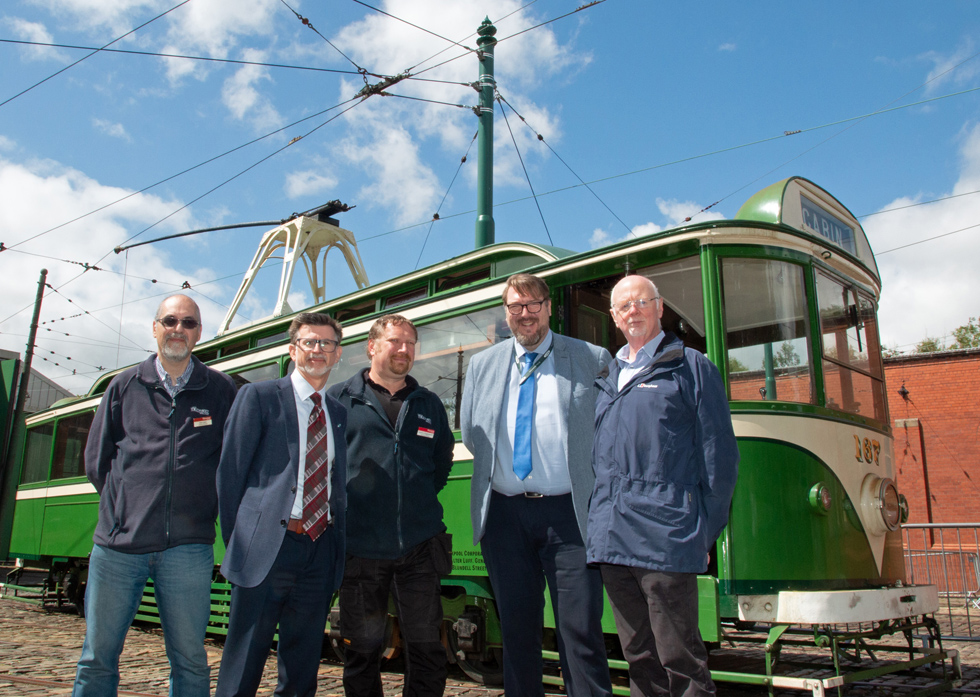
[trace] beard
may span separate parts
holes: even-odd
[[[322,377],[330,372],[331,366],[324,362],[320,362],[316,363],[308,363],[301,366],[297,366],[300,371],[312,377]]]
[[[548,324],[541,323],[531,328],[526,328],[519,325],[513,328],[513,333],[518,343],[527,348],[532,348],[538,345],[543,340],[547,333],[548,329]]]
[[[161,349],[163,356],[171,361],[180,362],[188,358],[191,352],[188,342],[181,336],[176,336],[172,335],[167,337]]]

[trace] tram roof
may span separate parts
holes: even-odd
[[[848,208],[828,192],[804,177],[790,177],[764,188],[748,199],[737,212],[735,219],[786,225],[811,236],[818,237],[822,243],[829,243],[855,257],[865,264],[880,282],[880,276],[872,250],[862,226]]]

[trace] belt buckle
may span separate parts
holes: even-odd
[[[535,492],[525,491],[524,494],[525,498],[536,499],[542,498],[545,496],[543,494]]]

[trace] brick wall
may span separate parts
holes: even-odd
[[[899,490],[909,499],[911,523],[980,523],[980,349],[885,358],[885,380],[894,439],[894,459]],[[903,385],[908,392],[906,400],[898,393]]]

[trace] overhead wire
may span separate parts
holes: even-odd
[[[479,132],[477,131],[472,138],[466,150],[459,163],[451,181],[444,194],[429,224],[429,226],[422,244],[415,268],[417,270],[419,266],[423,253],[434,224],[440,217],[440,212],[463,166],[467,161],[469,153],[474,143],[477,139]]]
[[[552,238],[535,191],[515,137],[512,130],[504,108],[501,102],[501,114],[503,115],[506,125],[526,179],[543,225],[544,226],[550,245],[555,246]],[[497,101],[500,101],[498,97]]]
[[[88,46],[24,40],[4,39],[0,38],[0,43],[14,44],[75,50],[87,50],[98,52],[134,55],[139,56],[177,59],[226,64],[307,71],[346,75],[359,75],[357,70],[336,69],[257,61],[171,53],[144,51],[129,49],[100,48]]]
[[[190,2],[190,0],[184,0],[176,5],[111,41],[100,48],[95,50],[52,74],[0,103],[0,108],[55,77],[61,74],[128,36]]]
[[[630,235],[633,235],[632,229],[617,215],[595,191],[591,186],[582,179],[578,174],[545,139],[543,135],[527,121],[528,120],[509,103],[498,91],[498,100],[507,105],[520,120],[535,134],[536,138],[546,146],[555,156],[596,199],[624,227]]]

